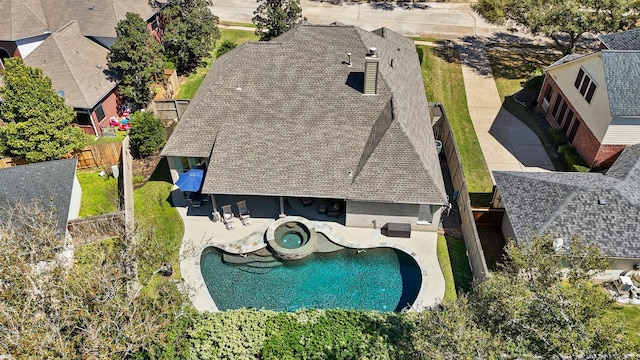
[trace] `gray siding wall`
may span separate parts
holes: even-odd
[[[377,229],[389,222],[410,223],[413,230],[430,231],[434,231],[438,229],[442,210],[440,206],[434,206],[433,220],[430,225],[417,225],[419,205],[415,204],[380,203],[352,201],[348,200],[346,204],[346,216],[345,225],[353,227],[373,227],[373,221],[375,220]]]

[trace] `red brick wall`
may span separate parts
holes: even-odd
[[[580,118],[581,117],[576,116],[575,119],[579,122],[579,126],[572,144],[580,155],[585,161],[590,168],[592,165],[599,150],[601,145],[600,143],[587,126]]]
[[[99,135],[101,135],[101,127],[109,127],[109,119],[113,116],[118,117],[118,109],[119,99],[117,93],[117,89],[116,89],[108,95],[101,103],[105,114],[104,118],[98,119],[95,111],[91,111],[91,116],[96,126]]]
[[[595,157],[593,164],[593,168],[596,170],[601,170],[609,168],[618,157],[622,151],[626,146],[622,145],[601,145]]]

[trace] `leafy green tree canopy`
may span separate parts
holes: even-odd
[[[216,57],[219,57],[237,47],[237,43],[229,39],[225,39],[220,45],[216,52]]]
[[[107,58],[109,67],[120,75],[122,79],[119,89],[121,95],[139,105],[147,104],[155,96],[151,85],[156,81],[162,79],[164,60],[161,46],[151,35],[147,28],[146,22],[137,14],[127,13],[125,18],[116,25],[117,40],[112,45]]]
[[[149,112],[141,112],[139,111],[131,115],[131,128],[129,133],[131,144],[136,155],[143,157],[149,156],[158,152],[165,144],[167,140],[167,133],[161,120]]]
[[[67,106],[63,97],[59,96],[54,89],[51,81],[48,77],[44,77],[41,70],[26,66],[20,58],[9,58],[4,61],[5,68],[2,72],[3,83],[0,87],[0,96],[3,100],[0,104],[0,116],[7,124],[0,129],[0,141],[7,155],[25,158],[29,162],[37,162],[64,158],[68,154],[81,149],[85,146],[85,138],[81,129],[70,125],[76,117],[73,109]]]
[[[219,38],[218,23],[218,18],[212,14],[209,8],[212,4],[212,0],[172,0],[161,12],[164,25],[164,35],[162,39],[167,57],[176,65],[179,73],[186,74],[194,71],[204,58],[210,55],[215,46],[215,40]]]
[[[259,4],[257,8],[254,12],[254,16],[251,21],[256,25],[255,33],[259,36],[261,41],[268,41],[286,32],[294,27],[301,22],[307,20],[302,15],[302,9],[299,0],[256,0]]]
[[[634,27],[637,23],[640,13],[640,2],[636,0],[551,0],[547,1],[533,0],[479,0],[476,9],[490,21],[497,23],[507,20],[535,35],[541,34],[552,38],[556,45],[565,55],[572,52],[583,34],[588,33],[596,34],[616,32]]]

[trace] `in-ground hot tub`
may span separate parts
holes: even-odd
[[[289,216],[277,220],[267,229],[266,237],[268,244],[273,251],[274,255],[280,258],[288,260],[292,260],[304,258],[314,252],[317,246],[317,235],[314,228],[305,218],[294,216]]]

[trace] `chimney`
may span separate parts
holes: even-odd
[[[377,50],[374,46],[369,49],[369,53],[365,58],[364,84],[363,89],[365,95],[377,95],[378,71],[379,63],[379,59],[377,55]]]

